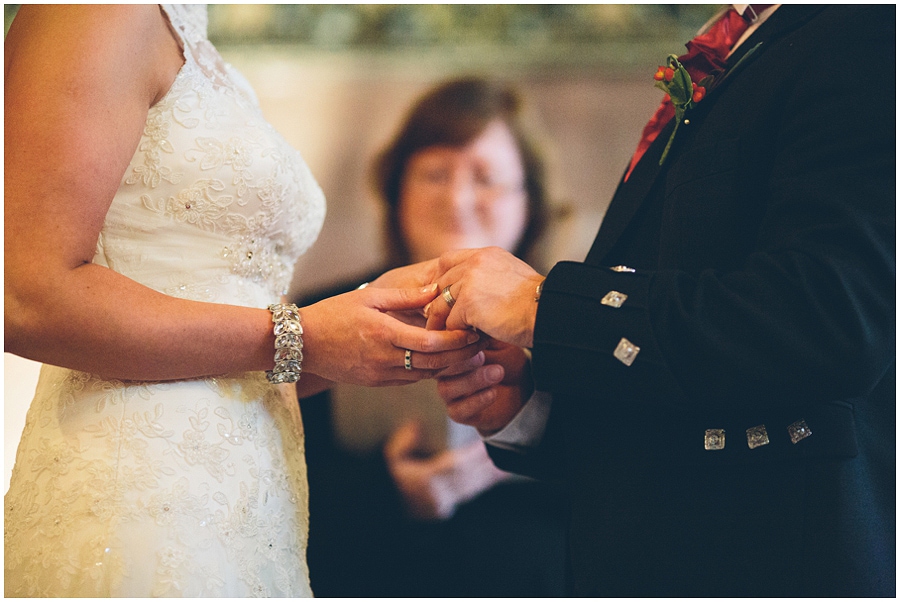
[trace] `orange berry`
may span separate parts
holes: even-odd
[[[667,81],[671,82],[674,77],[674,70],[671,68],[666,68],[664,72],[664,76],[666,80]]]

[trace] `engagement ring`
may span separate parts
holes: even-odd
[[[406,350],[405,352],[404,365],[405,369],[409,371],[413,370],[412,366],[411,361],[411,355],[412,351],[410,350]]]

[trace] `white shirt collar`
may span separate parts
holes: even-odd
[[[753,25],[757,25],[767,18],[780,5],[774,4],[760,13],[753,22]],[[732,8],[739,14],[743,15],[751,5],[749,4],[731,4]]]
[[[738,47],[766,20],[767,20],[776,9],[782,5],[779,4],[775,4],[761,12],[737,42],[732,50],[732,52]],[[744,4],[740,5],[732,5],[740,15],[751,5],[748,4]]]

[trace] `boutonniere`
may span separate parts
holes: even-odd
[[[732,66],[727,70],[718,69],[698,82],[693,82],[687,70],[678,59],[677,55],[669,55],[666,66],[659,66],[654,76],[656,82],[655,86],[665,92],[675,109],[675,126],[659,161],[659,166],[663,165],[679,127],[684,120],[685,114],[704,98],[713,85],[719,85],[725,78],[731,74],[762,46],[762,41],[750,49]]]
[[[680,125],[684,119],[686,113],[690,110],[705,97],[709,85],[713,79],[711,75],[704,78],[699,83],[693,82],[688,72],[679,61],[676,55],[669,55],[666,66],[659,66],[654,76],[656,82],[655,86],[666,93],[675,110],[675,126],[659,161],[659,166],[663,165]]]

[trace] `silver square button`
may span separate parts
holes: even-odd
[[[720,450],[725,448],[725,429],[708,429],[705,431],[704,444],[704,448],[707,450]]]
[[[616,291],[609,291],[601,300],[601,304],[615,308],[620,308],[625,301],[629,295]]]
[[[788,427],[789,436],[793,444],[795,444],[808,437],[812,434],[811,430],[805,422],[805,421],[801,419]]]
[[[622,338],[614,351],[613,355],[620,361],[627,366],[631,366],[640,351],[640,347],[636,346],[625,338]]]
[[[748,447],[754,449],[769,444],[769,440],[765,426],[766,425],[760,425],[746,430]]]

